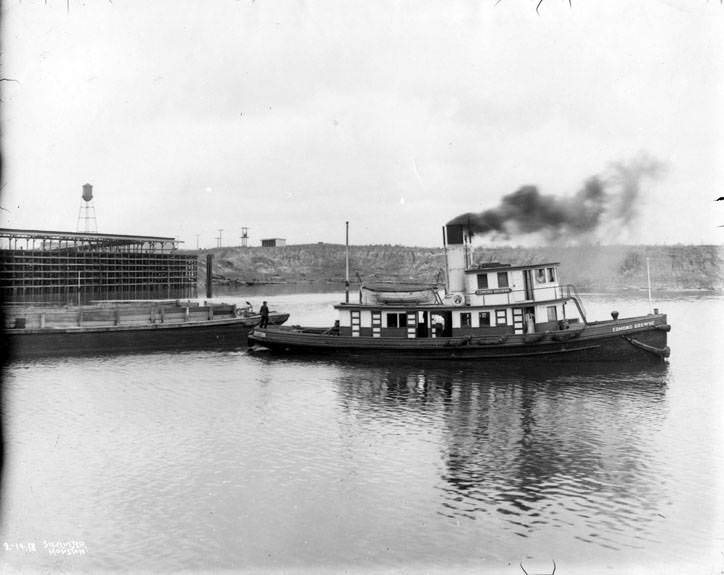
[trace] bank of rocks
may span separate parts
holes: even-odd
[[[624,289],[645,289],[647,284],[647,259],[653,284],[659,290],[724,290],[723,260],[724,247],[706,245],[637,246],[590,246],[521,248],[517,247],[475,248],[474,261],[479,263],[494,261],[517,264],[560,262],[562,280],[585,290],[614,291]],[[345,245],[321,243],[278,247],[217,248],[199,253],[199,276],[202,283],[205,278],[205,253],[214,254],[214,280],[220,283],[245,284],[324,282],[340,283],[344,281],[345,267]],[[376,279],[424,282],[443,284],[444,279],[445,257],[442,249],[388,245],[350,246],[350,274],[352,281]]]

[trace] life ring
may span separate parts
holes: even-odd
[[[455,294],[452,300],[454,305],[459,306],[463,305],[464,301],[464,298],[462,294]]]
[[[246,314],[246,310],[242,308],[237,308],[234,313],[236,317],[244,317]]]

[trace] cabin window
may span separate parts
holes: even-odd
[[[467,312],[465,312],[460,314],[460,317],[461,327],[466,328],[472,327],[471,317],[471,313]]]
[[[407,314],[403,312],[404,313],[387,313],[387,328],[407,327]]]
[[[539,283],[545,283],[546,279],[545,269],[543,268],[540,268],[536,269],[536,281]]]
[[[551,282],[555,282],[555,268],[551,267],[549,267],[548,269],[547,267],[548,275],[548,281]]]
[[[488,275],[486,274],[477,274],[477,288],[480,289],[488,289]]]
[[[553,322],[557,321],[557,311],[556,306],[547,306],[547,317],[549,322]]]
[[[498,272],[497,275],[498,283],[498,287],[501,288],[505,288],[509,287],[508,278],[508,272]]]
[[[500,309],[502,310],[496,310],[496,325],[498,326],[502,326],[507,325],[507,314],[505,309]]]
[[[482,327],[490,326],[491,324],[491,316],[490,312],[486,311],[482,311],[484,312],[479,312],[479,325]]]

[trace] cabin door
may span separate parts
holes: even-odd
[[[413,311],[409,311],[407,314],[407,338],[417,338],[417,312]]]
[[[359,337],[360,333],[360,310],[351,311],[351,331],[353,337]]]
[[[452,337],[452,312],[446,311],[431,313],[431,337]]]
[[[381,311],[376,310],[371,312],[372,333],[372,337],[381,337]]]
[[[525,333],[535,333],[535,307],[527,307],[523,309],[524,313],[524,319]]]
[[[523,270],[525,296],[525,300],[533,300],[534,298],[533,291],[532,270]]]
[[[512,312],[513,316],[513,320],[514,332],[516,334],[524,334],[523,312],[523,308],[513,308]]]
[[[428,316],[428,311],[422,311],[418,312],[417,333],[417,337],[428,337],[429,333]]]

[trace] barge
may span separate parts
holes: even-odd
[[[180,350],[214,348],[236,348],[245,345],[248,332],[261,321],[261,316],[250,307],[231,304],[165,300],[135,301],[101,302],[80,306],[27,305],[6,307],[4,311],[5,323],[4,340],[10,360],[32,357],[117,352],[140,352],[160,350]],[[271,311],[269,315],[269,325],[280,325],[288,319],[288,314]]]
[[[472,265],[471,232],[463,225],[447,225],[444,229],[446,264],[446,282],[444,294],[434,286],[408,285],[362,285],[357,303],[350,303],[348,290],[346,301],[335,306],[339,318],[332,327],[271,326],[254,329],[248,336],[252,349],[283,353],[324,354],[348,356],[387,356],[431,359],[516,360],[624,361],[647,358],[659,361],[669,357],[667,316],[657,311],[628,318],[619,318],[616,311],[609,320],[591,321],[586,315],[584,306],[574,287],[560,282],[558,262],[514,266],[495,262]]]

